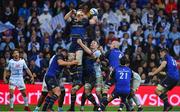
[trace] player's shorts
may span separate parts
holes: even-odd
[[[26,89],[23,77],[16,78],[14,77],[10,77],[9,83],[9,87],[10,89],[15,90],[16,87],[18,87],[18,90],[25,90]]]
[[[47,87],[48,91],[50,91],[56,87],[59,87],[59,81],[57,77],[53,76],[45,76],[45,80]]]
[[[79,50],[82,50],[82,47],[77,43],[77,39],[81,37],[76,37],[78,38],[74,37],[73,36],[72,41],[70,45],[69,52],[73,53]]]
[[[93,87],[95,87],[96,83],[96,75],[94,70],[92,69],[93,70],[88,69],[84,69],[83,72],[83,84],[88,83]]]
[[[168,92],[167,91],[172,89],[177,85],[178,81],[178,80],[173,79],[170,77],[165,77],[165,79],[160,83],[162,84],[158,84],[157,89],[164,92]]]
[[[132,84],[132,88],[131,88],[133,91],[134,92],[137,90],[141,83],[141,81],[137,80],[133,80]]]
[[[129,93],[119,93],[114,90],[112,93],[112,95],[113,99],[121,97],[119,98],[123,99],[126,99],[129,95]]]

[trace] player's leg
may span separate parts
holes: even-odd
[[[135,103],[138,107],[138,111],[142,111],[143,109],[138,98],[135,94],[133,89],[131,89],[131,92],[127,99],[130,107],[130,110],[134,110],[133,102],[135,102]]]
[[[20,91],[23,97],[24,101],[24,106],[25,104],[24,110],[26,111],[30,111],[30,108],[28,106],[28,99],[26,93],[26,89],[24,89],[20,90]]]
[[[77,84],[73,86],[71,92],[71,102],[70,109],[67,111],[74,111],[75,109],[75,105],[76,97],[76,93],[81,87],[82,86]]]
[[[10,88],[10,111],[14,111],[14,89]]]
[[[94,97],[91,92],[93,88],[93,87],[90,83],[86,83],[84,87],[85,93],[86,96],[89,101],[94,105],[94,110],[93,108],[94,111],[98,109],[99,106],[98,105]]]
[[[60,96],[61,92],[59,85],[59,82],[58,82],[56,77],[45,77],[45,81],[47,85],[48,91],[52,91],[52,95],[51,96],[47,96],[45,101],[47,102],[44,104],[43,109],[47,109],[46,108],[51,111],[54,103],[58,98]],[[46,104],[48,105],[45,105]]]
[[[17,83],[17,80],[12,78],[10,78],[9,83],[10,99],[10,111],[14,111],[14,91],[16,87]]]
[[[65,94],[65,88],[63,87],[61,87],[61,95],[59,96],[58,103],[58,112],[62,112],[64,110],[62,108],[64,100]]]
[[[85,93],[85,91],[84,89],[81,99],[81,104],[80,111],[84,112],[82,111],[84,111],[85,100],[86,102],[87,97]]]
[[[37,106],[36,107],[34,111],[34,112],[39,111],[40,108],[46,97],[48,93],[47,86],[45,82],[45,79],[43,79],[42,90],[40,98],[38,100]]]
[[[103,83],[103,79],[101,75],[100,77],[96,77],[96,94],[98,98],[99,101],[99,103],[102,98],[102,91]]]
[[[100,103],[100,108],[97,110],[104,111],[109,102],[111,102],[113,99],[118,98],[118,94],[117,93],[113,91],[112,96],[111,94],[108,98],[106,97],[102,98],[101,102]]]
[[[48,93],[48,92],[43,91],[42,90],[41,95],[38,100],[37,106],[35,108],[34,112],[40,111],[39,110],[46,97]]]
[[[125,104],[126,107],[126,110],[129,111],[130,111],[130,107],[128,103],[127,102],[127,98],[129,94],[121,94],[119,95],[121,99],[120,108],[119,107],[118,111],[122,111],[122,110]]]
[[[159,96],[160,98],[164,103],[164,111],[167,111],[172,109],[172,106],[169,104],[168,99],[167,92],[173,88],[177,85],[178,81],[171,79],[173,78],[167,77],[161,82],[163,83],[159,84],[158,85],[155,91],[155,94]]]
[[[28,99],[26,93],[26,86],[25,88],[24,80],[23,79],[19,79],[18,83],[17,81],[17,86],[21,93],[23,97],[24,101],[24,106],[25,106],[24,110],[26,111],[30,111],[30,108],[28,106]]]

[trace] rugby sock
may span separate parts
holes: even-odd
[[[58,98],[59,97],[55,94],[54,94],[50,97],[49,106],[48,104],[48,109],[52,110],[53,105],[54,103]]]
[[[10,99],[10,108],[14,108],[14,97],[13,97],[11,98]]]
[[[165,106],[169,104],[168,102],[168,98],[166,93],[163,93],[159,95],[160,99],[163,100]]]
[[[65,93],[65,91],[64,88],[61,92],[60,98],[59,98],[58,102],[58,106],[61,107],[63,106],[64,99]]]
[[[136,95],[132,95],[134,96],[132,97],[134,101],[137,106],[141,106],[140,102]]]
[[[27,106],[28,106],[28,98],[26,97],[24,97],[24,105]]]
[[[50,101],[50,96],[47,96],[45,100],[45,102],[43,106],[42,111],[46,111]]]
[[[108,105],[108,103],[107,98],[103,98],[100,104],[100,107],[102,111],[104,111],[106,106]]]
[[[83,92],[81,100],[81,106],[84,106],[85,104],[86,98],[87,100],[86,94]]]
[[[91,101],[96,107],[97,104],[93,95],[91,94],[90,93],[87,97],[89,101]]]
[[[76,94],[71,94],[71,107],[69,108],[74,109],[75,105],[76,98]]]
[[[130,110],[134,109],[133,103],[133,99],[131,97],[129,100],[128,98],[129,107],[130,105]]]
[[[39,111],[40,107],[36,106],[35,110],[38,111]]]

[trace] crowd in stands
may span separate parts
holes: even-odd
[[[120,43],[120,50],[130,57],[131,61],[131,68],[135,71],[139,73],[142,79],[142,84],[149,85],[156,85],[165,75],[163,71],[157,76],[148,76],[148,72],[155,70],[160,64],[159,49],[164,48],[168,48],[171,54],[176,60],[180,60],[180,5],[179,0],[0,0],[0,23],[6,24],[15,27],[12,29],[0,32],[0,80],[3,80],[3,72],[8,63],[11,58],[11,53],[13,49],[18,48],[20,49],[20,56],[25,59],[30,69],[35,77],[35,82],[42,82],[43,78],[48,66],[49,60],[58,46],[68,49],[71,43],[69,36],[70,29],[67,23],[63,28],[60,23],[51,35],[47,32],[42,32],[41,27],[42,24],[50,22],[53,17],[59,14],[63,14],[64,15],[73,9],[77,9],[81,8],[87,14],[90,8],[97,8],[99,12],[98,17],[99,20],[95,27],[87,29],[87,39],[91,40],[96,39],[100,44],[105,53],[109,50],[109,44],[114,40],[118,40]],[[66,81],[69,82],[69,77],[66,77]],[[26,80],[28,84],[28,78],[25,74]]]

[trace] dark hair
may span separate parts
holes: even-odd
[[[163,52],[168,53],[168,49],[167,48],[163,48],[159,50],[161,51],[159,52]]]
[[[123,56],[120,60],[120,64],[123,65],[131,63],[130,62],[130,60],[125,56]]]

